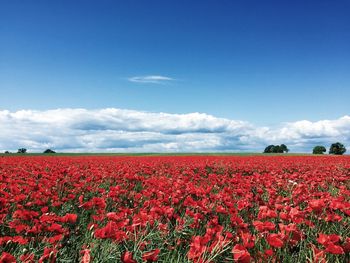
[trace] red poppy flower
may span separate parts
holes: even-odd
[[[36,262],[34,260],[34,256],[36,256],[32,253],[30,254],[24,254],[20,256],[20,261],[21,259],[22,263],[32,263]]]
[[[254,221],[253,224],[256,229],[260,232],[269,231],[275,230],[275,224],[271,222],[267,221],[268,222]]]
[[[48,238],[47,237],[48,242],[52,244],[56,244],[61,240],[62,240],[64,236],[61,234],[59,234],[52,237]]]
[[[192,242],[191,240],[190,248],[188,252],[188,258],[193,260],[196,259],[200,258],[204,252],[205,252],[206,248],[205,242],[203,237],[199,236],[194,236],[196,237],[192,237]]]
[[[150,262],[154,262],[158,260],[158,254],[160,253],[160,249],[157,248],[157,249],[144,253],[143,252],[142,259],[145,261]]]
[[[316,200],[311,200],[307,203],[309,203],[309,207],[314,211],[318,212],[325,208],[326,203],[325,202],[323,199],[318,199]]]
[[[73,223],[75,223],[77,219],[77,215],[75,214],[68,214],[70,213],[66,214],[66,215],[62,217],[62,222],[67,223],[75,224]]]
[[[272,249],[268,249],[264,251],[264,253],[267,257],[271,257],[275,254],[274,253]]]
[[[325,251],[332,254],[344,254],[344,251],[342,247],[334,244],[332,243],[330,243],[326,245],[326,247]]]
[[[326,258],[325,251],[318,249],[315,245],[311,244],[311,246],[313,253],[313,262],[316,263],[325,263],[327,262]]]
[[[329,243],[329,239],[327,235],[320,233],[319,232],[319,237],[317,238],[317,242],[323,245],[327,243],[328,241]]]
[[[241,232],[240,235],[243,242],[244,247],[249,248],[253,248],[255,244],[255,237],[251,234],[248,232]]]
[[[233,248],[232,250],[233,256],[235,262],[244,263],[249,263],[251,259],[250,253],[249,253],[245,247],[239,244],[236,244]]]
[[[317,239],[318,243],[322,244],[322,245],[326,246],[331,243],[334,244],[339,242],[340,240],[340,236],[335,234],[332,234],[328,235],[320,233],[318,238]]]
[[[90,263],[91,260],[90,251],[89,249],[83,249],[81,252],[82,256],[83,254],[81,261],[81,263]]]
[[[281,239],[279,234],[271,234],[267,236],[267,242],[268,242],[270,246],[277,248],[283,247],[284,243]]]
[[[121,260],[124,263],[136,263],[138,262],[134,260],[133,257],[132,253],[128,251],[127,251],[122,255]]]
[[[46,261],[47,259],[49,263],[55,263],[56,261],[56,255],[58,251],[56,249],[52,248],[45,248],[42,256],[40,257],[39,262],[40,263],[42,263]]]
[[[343,246],[344,251],[345,253],[349,253],[350,251],[350,238],[346,238],[346,240]]]
[[[0,258],[0,262],[3,263],[16,263],[16,258],[12,255],[6,252],[3,252]]]

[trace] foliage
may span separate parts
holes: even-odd
[[[343,144],[342,144],[338,142],[337,143],[333,143],[330,147],[329,152],[329,154],[342,155],[346,152],[346,149]]]
[[[19,153],[23,154],[27,152],[27,149],[25,148],[19,148],[17,152],[18,153]]]
[[[267,146],[264,150],[264,153],[284,153],[284,152],[288,153],[289,151],[289,150],[285,144],[280,144],[282,145],[271,145]]]
[[[285,144],[281,144],[280,147],[280,149],[283,151],[281,152],[285,152],[288,153],[289,151],[289,150]]]
[[[311,153],[316,154],[322,154],[326,152],[326,148],[323,146],[316,146],[313,148],[313,152]]]
[[[350,238],[350,158],[343,156],[336,158],[325,156],[292,157],[284,156],[268,157],[264,156],[244,157],[216,156],[122,157],[95,156],[73,157],[11,155],[0,160],[0,262],[121,262],[125,263],[146,262],[276,262],[349,262]]]
[[[43,153],[46,154],[50,154],[57,153],[55,151],[50,149],[46,149]]]

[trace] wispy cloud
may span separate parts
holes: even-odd
[[[61,109],[41,111],[27,110],[12,112],[6,110],[0,111],[0,151],[9,150],[13,151],[23,146],[31,151],[42,151],[49,147],[58,151],[79,152],[171,152],[188,151],[192,152],[207,151],[262,151],[266,145],[285,143],[293,152],[310,152],[313,146],[320,144],[327,146],[336,141],[340,141],[350,148],[350,116],[346,116],[333,120],[324,120],[312,122],[306,120],[282,124],[278,127],[258,127],[248,122],[217,117],[203,113],[174,114],[162,113],[157,113],[111,108],[97,110],[79,109]]]
[[[139,83],[153,83],[158,84],[165,83],[171,81],[175,80],[174,79],[170,77],[158,75],[148,75],[146,76],[136,76],[128,78],[129,81]]]

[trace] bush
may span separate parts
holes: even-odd
[[[23,148],[19,148],[21,149],[18,149],[17,153],[19,153],[23,154],[27,152],[27,149]]]
[[[272,153],[273,152],[273,148],[276,147],[274,145],[270,145],[266,147],[264,151],[264,153]]]
[[[311,153],[316,154],[322,154],[326,152],[326,148],[323,146],[316,146],[313,148],[313,152]]]
[[[329,152],[329,154],[341,155],[345,153],[346,151],[346,149],[343,144],[342,144],[338,142],[337,143],[333,143],[330,147]]]
[[[282,145],[270,145],[265,148],[264,153],[280,153],[289,152],[289,150],[285,144],[280,144]]]
[[[50,149],[46,149],[43,153],[46,154],[50,154],[57,153],[55,151]]]
[[[281,152],[285,152],[288,153],[289,151],[289,150],[285,144],[281,144],[280,147],[280,149],[283,151]]]

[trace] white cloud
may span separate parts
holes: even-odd
[[[331,143],[338,141],[350,146],[350,116],[346,116],[333,120],[322,120],[317,122],[303,121],[282,124],[278,127],[258,127],[248,122],[219,118],[203,113],[174,114],[137,111],[111,108],[97,110],[77,109],[59,109],[42,111],[24,110],[13,112],[4,110],[0,112],[0,151],[9,150],[13,151],[24,146],[30,151],[42,151],[49,147],[58,151],[79,152],[171,152],[186,151],[190,152],[203,151],[262,151],[266,145],[285,143],[292,151],[309,152],[313,146],[320,144],[327,146]]]
[[[158,84],[165,83],[169,81],[173,81],[175,79],[166,76],[154,75],[149,75],[147,76],[136,76],[128,78],[129,81],[139,83],[153,83]]]

